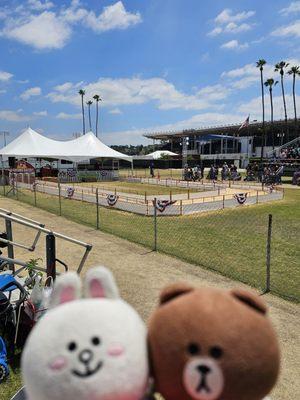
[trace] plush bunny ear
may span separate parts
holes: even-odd
[[[81,297],[81,281],[77,273],[73,272],[69,272],[62,275],[57,278],[55,282],[53,291],[51,296],[50,305],[50,309],[62,304],[73,301]]]
[[[86,275],[86,278],[84,284],[84,296],[87,298],[103,298],[116,299],[120,297],[118,289],[113,276],[111,272],[104,267],[100,266],[89,270]]]

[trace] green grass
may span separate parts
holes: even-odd
[[[202,191],[200,190],[191,188],[191,189],[171,187],[144,183],[139,183],[121,182],[113,181],[115,182],[110,182],[100,183],[102,182],[76,184],[76,186],[85,186],[91,188],[98,188],[103,190],[114,191],[115,189],[119,192],[142,195],[165,195],[163,194],[169,195],[171,191],[173,195],[174,194],[188,193],[188,191],[193,192]]]

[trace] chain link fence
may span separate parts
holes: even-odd
[[[299,229],[300,216],[291,205],[284,202],[279,206],[273,207],[271,202],[252,207],[243,205],[234,208],[214,209],[196,213],[193,204],[186,204],[184,215],[167,215],[162,208],[174,207],[175,205],[149,201],[146,215],[137,213],[137,202],[128,202],[125,210],[114,208],[114,201],[118,201],[118,197],[108,193],[107,198],[100,196],[97,189],[90,193],[76,191],[70,196],[65,187],[60,187],[58,193],[48,186],[41,191],[34,184],[31,188],[0,186],[0,194],[18,200],[72,220],[118,236],[157,251],[163,252],[253,286],[262,292],[270,291],[284,298],[298,302],[300,298],[299,281],[300,240]],[[269,214],[273,214],[271,223]]]

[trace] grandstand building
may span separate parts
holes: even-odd
[[[295,125],[295,119],[289,119],[287,123],[283,120],[278,120],[273,122],[273,128],[270,121],[265,121],[265,139],[263,139],[263,123],[255,120],[251,121],[243,127],[239,124],[229,125],[209,126],[196,129],[189,129],[178,131],[160,132],[156,132],[144,134],[145,138],[152,139],[154,142],[159,141],[164,144],[164,148],[177,153],[182,154],[182,158],[193,158],[196,160],[201,160],[205,165],[221,162],[221,160],[226,160],[235,164],[240,167],[245,167],[248,163],[250,158],[257,157],[261,157],[262,144],[263,146],[263,157],[272,154],[273,150],[278,148],[298,137],[300,129],[300,118]]]

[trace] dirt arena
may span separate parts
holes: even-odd
[[[83,273],[90,267],[94,265],[105,265],[112,270],[117,280],[122,296],[135,307],[146,321],[156,304],[160,290],[164,285],[177,280],[185,280],[196,285],[216,286],[226,288],[230,288],[244,285],[214,273],[171,257],[150,251],[138,245],[75,223],[25,204],[5,198],[0,198],[0,207],[19,213],[46,224],[46,227],[92,244],[93,248],[84,267]],[[270,315],[279,335],[282,353],[282,369],[279,382],[271,395],[271,400],[295,400],[299,398],[300,388],[299,372],[300,368],[299,354],[300,342],[299,338],[300,326],[300,319],[299,306],[269,294],[264,296],[270,308]],[[69,265],[71,269],[76,269],[83,251],[81,247],[57,240],[57,256]],[[15,256],[26,261],[32,258],[40,257],[45,261],[45,237],[42,236],[35,252],[30,254],[21,249],[17,250]],[[21,242],[31,244],[33,237],[33,232],[24,227],[14,228],[14,239]],[[3,220],[0,220],[0,229],[3,229]]]

